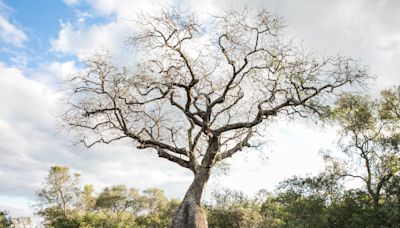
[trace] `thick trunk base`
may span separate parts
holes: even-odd
[[[196,173],[193,181],[186,193],[184,198],[174,218],[170,227],[173,228],[208,228],[208,225],[205,211],[201,206],[201,201],[203,190],[209,178],[210,174],[210,169],[198,169]]]
[[[195,202],[191,201],[187,200],[189,201],[183,201],[179,207],[177,213],[174,218],[171,225],[171,228],[208,228],[207,217],[206,219],[206,214],[203,208]]]

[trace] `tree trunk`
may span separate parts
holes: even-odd
[[[207,228],[208,226],[206,215],[204,210],[201,205],[201,201],[203,190],[210,176],[210,170],[207,168],[201,168],[196,171],[193,182],[188,189],[182,202],[179,207],[170,227],[173,228]]]

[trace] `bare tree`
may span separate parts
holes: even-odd
[[[115,66],[110,58],[98,55],[86,61],[87,69],[67,82],[72,91],[68,101],[68,110],[64,116],[64,120],[76,133],[85,146],[90,147],[98,143],[109,143],[126,138],[132,140],[139,149],[151,149],[158,153],[159,157],[166,159],[192,171],[194,175],[194,180],[188,189],[173,221],[172,227],[207,227],[207,220],[200,203],[203,190],[210,176],[210,170],[217,163],[252,145],[251,139],[268,123],[278,116],[285,117],[306,116],[323,113],[328,106],[329,101],[344,85],[362,83],[368,76],[367,71],[356,61],[341,56],[318,58],[292,44],[284,35],[284,24],[282,19],[264,10],[256,12],[245,10],[243,12],[231,11],[201,22],[196,15],[175,10],[166,10],[154,16],[145,15],[141,20],[136,22],[138,28],[135,34],[129,38],[129,44],[135,48],[140,63],[133,69]]]

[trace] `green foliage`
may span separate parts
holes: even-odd
[[[391,89],[383,91],[380,99],[372,101],[369,97],[347,94],[343,96],[337,101],[335,109],[331,113],[332,120],[339,124],[339,128],[342,135],[339,146],[347,156],[346,160],[341,162],[337,159],[326,155],[327,162],[331,162],[331,166],[336,168],[329,171],[341,178],[356,178],[362,181],[365,186],[365,190],[369,195],[374,207],[375,214],[379,214],[380,209],[386,201],[384,192],[388,191],[388,184],[391,180],[400,174],[400,117],[399,113],[400,95],[400,86],[396,89]]]
[[[35,207],[36,213],[44,219],[44,227],[61,227],[65,228],[92,227],[105,227],[109,228],[134,227],[167,227],[171,222],[174,214],[179,204],[179,201],[166,198],[162,190],[155,188],[151,188],[147,189],[142,192],[132,188],[128,189],[125,185],[117,185],[105,188],[96,196],[92,185],[88,185],[80,186],[78,174],[71,175],[67,167],[53,166],[50,170],[42,189],[39,190],[37,194],[38,203]]]
[[[96,198],[93,196],[94,192],[93,186],[91,185],[84,185],[84,188],[82,194],[81,193],[82,206],[84,210],[90,210],[90,209],[95,207],[96,202]]]
[[[387,120],[397,120],[397,122],[400,122],[400,86],[396,87],[398,88],[394,87],[395,88],[385,90],[381,92],[382,100],[381,102],[380,113],[381,118]]]
[[[324,228],[339,227],[347,228],[360,227],[396,227],[400,222],[400,176],[395,176],[385,183],[385,193],[381,198],[380,207],[376,210],[372,202],[372,196],[364,188],[345,190],[342,178],[329,172],[323,172],[318,175],[305,177],[294,177],[281,182],[274,194],[264,190],[260,191],[253,197],[249,197],[241,192],[227,189],[213,192],[211,201],[205,205],[208,218],[209,227],[222,228],[228,227],[269,228],[295,228],[318,227]],[[68,216],[63,216],[58,208],[54,206],[56,202],[48,203],[38,209],[46,227],[92,228],[97,227],[117,228],[134,227],[142,228],[153,227],[168,227],[180,202],[166,197],[161,189],[151,188],[141,191],[121,185],[112,186],[105,188],[99,193],[95,194],[92,185],[86,185],[81,188],[78,181],[73,183],[79,190],[76,203],[69,207]],[[61,183],[70,183],[66,177],[70,176],[68,169],[52,168],[49,175],[53,179],[54,175],[65,181]],[[11,220],[6,213],[0,213],[4,227],[11,227]],[[46,181],[43,188],[48,190],[53,188]]]
[[[338,121],[343,128],[345,132],[351,131],[356,132],[372,129],[376,126],[375,122],[376,122],[373,111],[377,107],[376,103],[372,102],[368,97],[363,97],[351,94],[344,94],[336,101],[336,107],[331,111],[330,118],[335,121]]]
[[[7,211],[0,211],[0,228],[7,228],[11,227],[12,223],[11,217],[9,216]]]
[[[71,220],[76,214],[79,208],[80,200],[79,178],[80,174],[70,174],[68,167],[53,166],[51,167],[48,175],[45,180],[44,186],[36,194],[38,203],[35,205],[37,214],[45,218],[47,225],[57,226],[62,225],[62,227],[74,227],[75,222]]]
[[[260,212],[260,205],[256,199],[251,199],[243,194],[242,192],[233,191],[228,189],[223,190],[225,191],[217,192],[213,192],[213,199],[215,203],[207,206],[208,221],[210,227],[249,227],[256,227],[260,226],[262,219]]]
[[[347,227],[351,228],[356,227],[397,227],[399,220],[398,214],[400,206],[398,201],[393,200],[393,195],[388,194],[387,202],[380,207],[378,213],[371,202],[371,197],[366,191],[359,189],[344,190],[341,182],[337,179],[331,178],[334,176],[322,172],[320,175],[313,177],[307,177],[303,178],[295,177],[285,181],[280,184],[279,192],[275,196],[270,195],[264,202],[261,209],[261,213],[263,217],[263,227]]]
[[[142,227],[168,227],[172,221],[173,216],[178,207],[180,202],[176,200],[168,200],[164,194],[162,190],[155,188],[150,188],[143,191],[142,203],[142,210],[140,214],[145,214],[141,216],[138,216],[136,220],[138,225]]]

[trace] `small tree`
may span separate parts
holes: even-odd
[[[382,93],[382,99],[373,102],[371,98],[347,94],[342,96],[337,102],[337,106],[333,111],[333,118],[339,125],[342,136],[340,143],[340,147],[347,156],[345,163],[326,154],[326,159],[331,162],[334,173],[338,174],[342,177],[347,177],[359,179],[365,184],[365,188],[372,200],[374,210],[376,214],[384,203],[388,203],[392,194],[382,194],[389,193],[393,188],[393,181],[399,177],[400,169],[400,116],[398,115],[400,99],[399,90],[387,90]]]
[[[77,213],[77,205],[79,205],[81,190],[80,192],[79,179],[79,174],[69,174],[69,168],[65,167],[57,166],[50,167],[50,171],[42,188],[36,193],[38,204],[34,206],[36,206],[36,213],[41,216],[45,218],[48,222],[52,223],[56,223],[59,221],[65,221]]]
[[[136,144],[137,148],[154,150],[161,157],[192,171],[194,175],[194,180],[187,191],[172,223],[172,227],[207,227],[207,220],[200,202],[203,190],[210,176],[211,169],[219,162],[252,145],[251,140],[268,123],[279,117],[309,116],[310,113],[320,114],[326,110],[330,98],[337,93],[339,88],[349,84],[358,84],[368,77],[367,71],[352,59],[338,56],[334,57],[319,58],[293,45],[283,35],[284,22],[264,9],[256,13],[246,10],[242,12],[232,11],[216,16],[201,24],[195,14],[185,13],[170,10],[161,12],[154,16],[145,16],[137,22],[138,28],[135,35],[129,38],[129,44],[136,48],[139,65],[132,70],[116,66],[109,58],[97,55],[86,61],[86,69],[68,81],[71,93],[68,99],[68,110],[64,116],[64,120],[75,132],[79,141],[88,147],[101,143],[109,143],[123,139],[129,139]]]
[[[109,220],[114,222],[117,224],[123,224],[134,220],[134,215],[132,210],[140,206],[139,192],[135,189],[129,189],[123,185],[117,185],[109,188],[105,188],[99,195],[96,200],[95,207],[103,211],[107,216]]]

